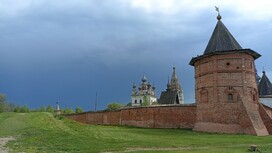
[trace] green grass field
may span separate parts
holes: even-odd
[[[149,129],[130,127],[106,126],[96,126],[80,124],[67,119],[59,119],[48,113],[0,113],[0,137],[14,136],[17,139],[14,141],[10,141],[6,146],[12,149],[12,152],[23,152],[30,153],[45,152],[50,153],[59,152],[84,153],[107,152],[126,152],[157,153],[176,153],[180,152],[185,153],[238,153],[249,152],[248,149],[251,144],[256,144],[263,153],[272,153],[272,136],[260,137],[244,135],[218,134],[214,134],[198,132],[194,132],[190,130],[176,129]]]

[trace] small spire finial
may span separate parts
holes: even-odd
[[[263,66],[263,71],[261,72],[265,73],[265,68]]]
[[[217,19],[220,20],[222,19],[220,18],[222,18],[220,14],[219,7],[215,6],[215,9],[218,13]]]

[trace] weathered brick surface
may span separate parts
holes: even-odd
[[[271,119],[272,117],[272,109],[271,108],[264,105],[263,106],[263,107],[267,113],[270,117]]]
[[[259,106],[256,82],[254,64],[254,60],[252,56],[248,54],[239,52],[241,53],[230,53],[217,55],[213,55],[200,59],[194,63],[195,69],[195,79],[196,83],[195,88],[196,92],[197,112],[197,121],[194,130],[201,131],[231,133],[243,133],[255,135],[269,135],[259,113]]]
[[[259,111],[263,121],[264,121],[264,123],[270,135],[272,135],[272,117],[270,116],[271,114],[271,110],[270,108],[266,108],[261,104],[260,103]]]
[[[196,106],[159,106],[157,107],[145,107],[129,108],[116,111],[102,112],[93,112],[77,114],[68,115],[66,117],[74,120],[78,122],[89,124],[112,125],[124,125],[140,127],[155,128],[193,128],[196,120]]]
[[[159,107],[155,107],[137,108],[126,109],[121,111],[122,115],[122,125],[128,125],[141,127],[162,128],[193,128],[195,122],[196,116],[196,110],[195,106],[175,106],[171,107],[167,106],[163,106]]]
[[[208,122],[197,122],[195,125],[194,131],[196,129],[202,129],[202,131],[208,132],[225,133],[244,133],[244,131],[242,127],[238,124],[224,124]],[[220,129],[222,130],[217,130]]]
[[[88,124],[87,119],[87,114],[89,113],[79,113],[81,114],[73,115],[67,115],[66,117],[75,121],[82,123]]]

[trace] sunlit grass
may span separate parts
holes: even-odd
[[[17,138],[6,145],[11,148],[15,152],[49,152],[69,152],[73,153],[80,152],[86,153],[105,152],[126,152],[163,153],[177,152],[200,153],[233,153],[248,152],[248,149],[251,144],[256,144],[260,148],[262,152],[272,152],[272,136],[260,137],[245,135],[219,134],[214,134],[199,132],[194,132],[190,130],[174,129],[150,129],[130,127],[106,126],[97,126],[80,124],[67,119],[59,119],[48,113],[28,113],[24,114],[16,113],[2,113],[0,116],[0,135],[2,137],[11,135]]]

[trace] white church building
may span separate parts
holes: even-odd
[[[131,106],[137,106],[148,105],[152,105],[152,103],[157,102],[156,91],[155,92],[156,86],[155,88],[154,84],[152,85],[148,82],[146,76],[143,76],[142,81],[141,79],[142,83],[139,85],[138,90],[134,82],[131,96]]]

